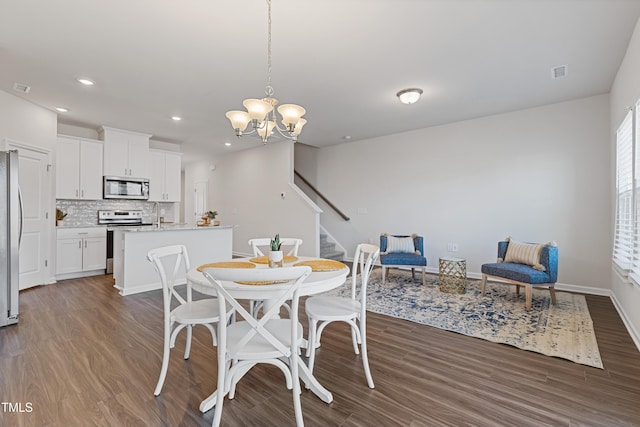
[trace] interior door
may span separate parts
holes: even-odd
[[[19,286],[20,290],[46,283],[48,269],[47,265],[48,251],[50,240],[48,212],[48,187],[50,171],[48,171],[49,153],[20,144],[8,142],[9,149],[17,149],[19,160],[19,181],[21,192],[23,208],[23,231],[19,253]]]
[[[207,204],[208,181],[199,181],[194,183],[194,200],[193,213],[194,223],[197,223],[198,219],[203,215],[206,210]]]

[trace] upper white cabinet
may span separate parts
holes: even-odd
[[[180,153],[149,149],[150,167],[150,194],[149,201],[172,202],[179,202],[181,197],[181,155]]]
[[[149,178],[149,171],[147,167],[149,151],[149,141],[150,135],[107,127],[102,127],[99,132],[100,137],[104,142],[104,175],[108,176]]]
[[[99,141],[59,135],[57,139],[56,150],[56,199],[72,199],[93,200],[102,199],[103,159],[103,143]]]

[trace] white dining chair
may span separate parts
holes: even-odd
[[[299,247],[303,243],[302,239],[296,238],[279,238],[282,245],[283,251],[289,248],[285,255],[290,256],[297,256]],[[271,238],[256,238],[248,240],[248,242],[252,249],[254,257],[263,256],[265,255],[261,248],[268,247],[270,246]]]
[[[282,245],[283,251],[289,248],[285,255],[288,256],[298,256],[298,249],[303,242],[302,239],[296,238],[279,238]],[[270,246],[271,238],[255,238],[249,240],[248,243],[252,249],[254,257],[260,257],[265,255],[261,248]],[[257,300],[249,301],[250,312],[255,318],[258,314],[258,313],[262,307],[262,302]],[[284,306],[290,314],[290,306],[285,302]]]
[[[237,382],[257,363],[267,363],[278,367],[284,374],[287,388],[292,390],[296,423],[298,427],[304,426],[300,398],[301,393],[298,368],[300,347],[303,341],[303,327],[297,319],[299,301],[300,287],[311,271],[310,267],[295,267],[243,269],[227,268],[211,268],[203,270],[203,274],[215,288],[218,296],[219,310],[223,310],[225,301],[235,309],[237,317],[235,323],[218,322],[218,375],[215,399],[215,411],[212,425],[216,427],[220,425],[224,396],[234,399]],[[257,319],[247,311],[225,286],[225,282],[236,282],[235,286],[245,287],[249,286],[264,292],[266,299],[275,299],[274,303],[261,319]],[[281,304],[291,299],[292,318],[288,319],[275,318]],[[269,283],[279,284],[270,288]]]
[[[164,318],[164,333],[163,360],[159,379],[154,392],[155,397],[159,395],[163,386],[169,365],[170,349],[174,348],[177,335],[182,329],[187,328],[187,334],[184,359],[189,359],[192,336],[192,326],[197,325],[202,325],[209,329],[212,335],[213,347],[217,345],[216,332],[212,325],[220,320],[220,312],[225,313],[225,321],[227,321],[234,310],[220,310],[216,297],[196,301],[192,301],[192,290],[190,284],[186,283],[186,299],[176,291],[176,280],[189,270],[190,266],[187,248],[183,245],[173,245],[150,250],[147,255],[147,259],[151,262],[158,273],[162,283]],[[173,310],[171,307],[174,299],[179,303]],[[165,268],[165,264],[169,267],[173,266],[168,275]]]
[[[380,253],[379,247],[371,244],[359,244],[356,249],[351,274],[351,297],[316,296],[306,299],[305,309],[309,322],[309,337],[306,355],[309,359],[308,366],[310,371],[313,371],[316,348],[320,346],[321,335],[326,326],[335,321],[342,321],[350,325],[354,352],[359,355],[358,344],[360,344],[363,364],[368,386],[374,389],[374,384],[370,370],[368,360],[366,333],[366,306],[367,286],[372,268]],[[360,275],[358,275],[358,265],[360,269]]]

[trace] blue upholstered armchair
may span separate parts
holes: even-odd
[[[502,262],[483,264],[481,268],[482,273],[481,292],[483,296],[487,279],[497,279],[497,281],[516,285],[518,294],[521,286],[525,287],[526,296],[525,309],[531,310],[532,290],[533,287],[541,287],[548,288],[550,292],[552,303],[556,305],[555,288],[555,284],[557,280],[558,268],[558,250],[557,246],[547,244],[542,246],[538,263],[533,265],[517,262],[508,262],[507,255],[507,251],[509,244],[514,241],[500,241],[498,244],[498,260],[503,260]],[[531,244],[525,245],[514,242],[513,245],[531,246]]]
[[[390,235],[389,237],[393,238],[393,242],[389,242],[388,235],[382,234],[380,237],[380,261],[382,269],[382,281],[385,282],[385,271],[390,267],[411,267],[412,276],[415,280],[415,268],[418,267],[422,269],[422,281],[424,286],[426,282],[426,276],[425,278],[427,260],[424,255],[423,236]]]

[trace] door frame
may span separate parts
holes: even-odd
[[[44,234],[43,245],[42,249],[47,259],[47,264],[44,268],[44,284],[56,283],[55,276],[55,241],[52,237],[55,233],[55,221],[49,221],[49,226],[45,227]],[[46,148],[4,137],[0,142],[0,146],[4,150],[17,149],[21,149],[34,152],[45,155],[47,159],[47,172],[50,174],[48,178],[55,177],[52,163],[53,155],[52,150]],[[48,207],[45,214],[49,220],[52,214],[55,210],[55,179],[49,179],[49,186],[41,196],[41,201],[44,206]]]

